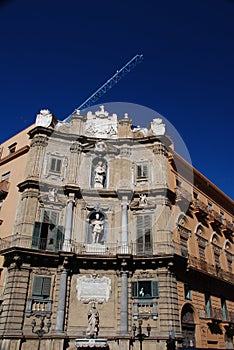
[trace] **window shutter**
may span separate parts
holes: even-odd
[[[54,158],[52,158],[51,161],[50,170],[53,171],[55,170],[56,163],[56,159]]]
[[[32,295],[37,297],[41,296],[41,293],[43,281],[43,277],[39,276],[35,276],[34,279],[33,286]]]
[[[50,211],[50,222],[54,224],[55,225],[57,225],[58,219],[58,213],[54,211]]]
[[[62,226],[57,226],[56,239],[56,245],[55,247],[56,251],[57,251],[62,249],[62,245],[64,240],[64,227]]]
[[[132,296],[133,298],[137,298],[138,296],[138,282],[132,282]]]
[[[61,170],[61,159],[57,159],[56,166],[56,172],[60,172]]]
[[[148,167],[145,163],[145,165],[143,165],[143,170],[142,177],[144,178],[148,178]]]
[[[143,251],[144,239],[144,228],[143,224],[144,226],[143,216],[137,216],[137,252],[139,252],[139,253]]]
[[[143,216],[139,215],[141,216],[137,216],[137,239],[140,239],[143,235],[143,226],[144,228]]]
[[[154,298],[158,297],[159,293],[158,295],[158,282],[156,281],[152,281],[151,287],[152,289],[152,297]]]
[[[141,178],[141,165],[137,165],[137,178]]]
[[[34,227],[32,239],[32,248],[37,249],[39,248],[41,232],[42,224],[41,222],[35,222],[34,225]]]
[[[42,291],[41,293],[44,298],[46,298],[50,296],[51,279],[50,277],[43,277]]]

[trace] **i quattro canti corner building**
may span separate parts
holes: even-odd
[[[183,348],[233,349],[234,323],[234,272],[233,267],[234,245],[234,202],[174,151],[172,139],[167,135],[166,126],[160,118],[154,118],[147,128],[133,127],[132,121],[126,113],[123,117],[108,113],[102,105],[99,110],[82,115],[77,110],[68,122],[60,122],[47,110],[42,110],[37,116],[35,124],[2,144],[0,195],[1,273],[0,350],[28,350],[32,349],[51,350],[99,349],[122,350],[136,349],[153,350]]]

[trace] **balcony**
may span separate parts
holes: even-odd
[[[207,218],[210,224],[213,224],[215,226],[221,228],[219,229],[224,229],[225,225],[225,220],[222,215],[217,212],[213,210],[211,210],[210,209],[209,214]]]
[[[194,213],[202,216],[203,217],[207,217],[209,215],[210,211],[210,210],[206,204],[200,200],[198,199],[194,199],[193,202],[193,209]]]
[[[52,312],[52,300],[48,299],[30,298],[28,298],[25,311],[26,317],[35,316],[44,316],[44,315],[49,318],[51,316]]]
[[[233,284],[234,279],[234,275],[231,272],[225,271],[221,269],[217,269],[217,267],[213,265],[207,263],[205,260],[199,259],[197,257],[190,255],[189,254],[188,261],[188,268],[197,270],[202,272],[203,273],[213,276],[231,283]]]
[[[9,191],[10,183],[8,180],[9,179],[4,179],[6,180],[2,180],[0,183],[0,199],[4,199],[7,195]]]
[[[166,245],[160,248],[158,243],[153,243],[145,245],[139,244],[135,242],[130,242],[128,244],[116,241],[117,242],[107,242],[103,244],[99,244],[97,243],[91,244],[84,242],[83,243],[74,241],[69,242],[65,245],[62,240],[56,240],[52,241],[50,236],[50,239],[39,238],[15,234],[16,235],[9,236],[3,239],[0,238],[0,252],[10,248],[16,247],[29,249],[37,251],[50,252],[50,251],[54,252],[63,251],[70,252],[74,253],[78,255],[89,255],[91,256],[96,255],[100,256],[101,255],[109,257],[119,255],[131,255],[148,257],[152,257],[158,255],[170,255],[174,254],[174,247]]]

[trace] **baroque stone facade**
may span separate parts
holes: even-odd
[[[120,120],[116,114],[111,115],[101,106],[99,111],[82,116],[77,110],[69,123],[58,122],[48,110],[42,110],[37,117],[36,125],[29,130],[30,147],[24,177],[18,185],[20,196],[14,228],[10,239],[2,239],[1,253],[4,257],[4,267],[7,272],[3,289],[0,324],[0,348],[6,350],[27,350],[36,348],[39,342],[41,349],[56,350],[97,347],[113,349],[126,349],[138,347],[138,341],[133,332],[140,319],[146,350],[164,349],[169,337],[175,339],[177,347],[222,348],[233,348],[234,320],[234,285],[233,262],[234,251],[233,202],[211,183],[174,152],[171,139],[167,136],[164,123],[157,117],[146,129],[134,128],[127,114]],[[36,332],[41,321],[45,332],[41,339]],[[147,338],[147,326],[150,334]]]

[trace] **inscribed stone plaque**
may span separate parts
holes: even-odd
[[[101,277],[94,275],[96,276],[91,276],[89,277],[85,276],[81,276],[77,278],[77,294],[78,300],[84,303],[88,303],[93,302],[100,303],[107,302],[109,299],[111,288],[111,282],[110,278],[105,277]]]

